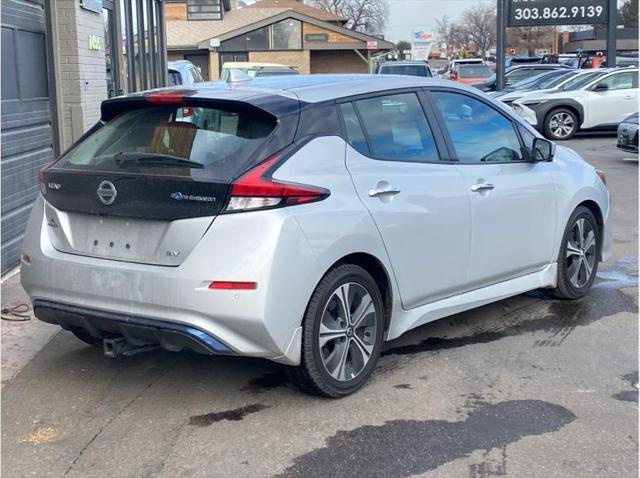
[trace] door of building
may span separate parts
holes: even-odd
[[[50,97],[51,91],[47,66],[47,43],[45,13],[45,0],[28,1],[13,0],[10,8],[3,8],[1,14],[1,140],[2,144],[1,155],[1,229],[1,269],[3,273],[18,264],[23,236],[33,200],[39,192],[37,169],[54,158],[54,133]]]

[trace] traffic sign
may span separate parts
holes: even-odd
[[[607,23],[609,0],[509,0],[507,27],[555,25],[584,24],[598,24]]]

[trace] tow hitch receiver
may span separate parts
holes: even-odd
[[[116,358],[121,355],[126,356],[131,356],[136,354],[154,350],[160,348],[159,345],[155,345],[151,344],[142,346],[136,346],[131,344],[123,337],[117,337],[119,338],[107,339],[103,339],[103,350],[104,356],[111,358]]]

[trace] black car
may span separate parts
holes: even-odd
[[[568,66],[559,64],[523,64],[507,68],[505,74],[505,85],[514,84],[527,78],[533,77],[549,71],[561,69],[572,69]],[[473,86],[485,92],[495,91],[496,87],[496,75],[494,74],[482,81],[470,84]]]
[[[385,74],[404,75],[426,77],[433,77],[432,73],[428,63],[421,61],[394,61],[390,62],[380,62],[377,67],[376,72],[378,74]]]
[[[639,114],[636,113],[624,119],[620,124],[617,131],[617,139],[618,137],[617,147],[625,151],[638,153],[639,149],[639,137],[638,133],[639,125]]]

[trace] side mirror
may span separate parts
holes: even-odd
[[[607,91],[609,88],[607,84],[605,83],[597,83],[592,89],[592,91],[596,92]]]
[[[535,138],[533,142],[532,151],[532,161],[536,162],[543,161],[550,161],[553,159],[555,152],[555,144],[547,139],[541,138]]]

